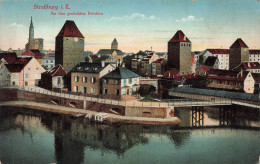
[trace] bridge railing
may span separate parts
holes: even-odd
[[[150,102],[130,101],[121,101],[109,99],[102,98],[90,97],[79,95],[72,94],[60,92],[56,92],[44,89],[39,87],[23,86],[11,86],[9,87],[0,87],[3,88],[17,89],[19,90],[42,94],[59,97],[71,99],[76,100],[96,102],[101,103],[113,105],[127,106],[136,107],[160,107],[164,108],[175,107],[180,107],[201,106],[205,106],[224,105],[231,105],[231,100],[206,101],[202,100],[188,99],[176,99],[169,102]]]

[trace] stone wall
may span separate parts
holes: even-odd
[[[141,107],[143,108],[137,107],[126,107],[125,114],[125,116],[129,116],[144,117],[162,118],[164,118],[166,117],[166,112],[165,108],[157,108]]]

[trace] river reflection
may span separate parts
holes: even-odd
[[[203,109],[203,123],[194,125],[194,110],[188,109],[176,109],[176,114],[183,122],[177,126],[154,126],[115,124],[113,125],[92,123],[83,118],[76,118],[64,115],[43,112],[27,109],[8,107],[1,107],[0,112],[0,161],[4,163],[108,163],[257,163],[260,152],[259,115],[258,111],[252,111],[245,114],[243,110],[236,112],[236,119],[231,118],[232,114],[227,115],[231,117],[222,116],[233,121],[226,120],[227,123],[221,124],[221,120],[218,107],[214,109],[208,108]]]

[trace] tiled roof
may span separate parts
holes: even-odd
[[[229,54],[230,50],[229,52],[229,49],[208,49],[206,50],[213,54]]]
[[[200,67],[205,71],[207,72],[211,69],[207,67],[209,66],[205,66],[201,65]]]
[[[29,62],[33,57],[17,57],[15,64],[28,64]]]
[[[257,62],[245,62],[241,63],[238,67],[244,70],[253,69],[260,69],[260,64]]]
[[[240,72],[238,71],[225,70],[215,69],[211,69],[208,71],[208,75],[209,74],[224,75],[235,76]]]
[[[123,55],[124,54],[121,50],[107,49],[101,49],[96,53],[99,55],[111,55],[115,50],[117,54],[118,55]]]
[[[88,55],[88,57],[92,59],[99,56],[95,55]]]
[[[162,63],[164,60],[164,58],[160,58],[156,60],[151,63]]]
[[[238,48],[243,47],[244,48],[248,48],[248,47],[241,38],[238,38],[231,46],[230,48]]]
[[[0,59],[4,58],[4,59],[8,64],[12,64],[16,62],[17,55],[15,54],[17,53],[0,53]]]
[[[26,65],[27,64],[7,64],[5,65],[9,71],[13,73],[14,72],[21,72]]]
[[[79,63],[73,68],[72,68],[71,72],[76,72],[91,73],[97,73],[101,72],[104,68],[101,63],[93,63],[85,62],[81,62]]]
[[[139,77],[141,76],[131,71],[126,68],[122,67],[119,67],[117,68],[111,72],[103,76],[104,78],[119,79],[123,79],[132,78]]]
[[[249,50],[249,54],[260,54],[260,50]]]
[[[54,77],[52,76],[65,76],[66,74],[66,73],[63,67],[61,67],[63,66],[59,64],[57,65],[53,68],[50,70],[43,73],[42,74],[50,76]]]
[[[84,38],[84,37],[79,30],[76,25],[74,21],[68,20],[67,20],[61,30],[57,36],[58,37],[75,37]]]
[[[191,42],[185,35],[181,30],[178,30],[169,42]]]
[[[176,71],[166,71],[163,75],[164,78],[172,78],[178,74],[180,72]]]
[[[212,56],[208,56],[208,57],[205,62],[205,65],[210,66],[214,66],[215,62],[216,64],[217,57]]]
[[[36,59],[42,59],[42,55],[40,51],[35,49],[34,49],[27,51],[22,54],[22,56],[32,56]]]

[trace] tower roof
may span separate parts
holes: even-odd
[[[185,35],[181,30],[178,30],[169,42],[191,42]]]
[[[238,38],[231,46],[230,48],[238,48],[243,47],[244,48],[248,48],[248,47],[241,38]]]
[[[118,43],[116,39],[115,37],[114,40],[113,39],[112,44],[118,44]]]
[[[58,37],[77,37],[84,38],[84,37],[79,30],[74,22],[75,21],[67,20],[61,30],[57,36]]]
[[[32,17],[31,18],[30,28],[35,28],[33,26]]]

